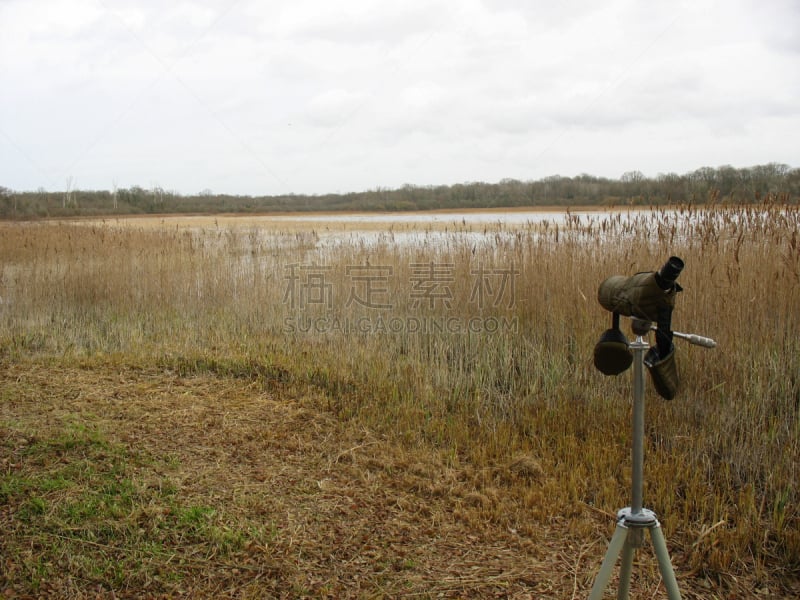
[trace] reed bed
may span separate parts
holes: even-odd
[[[213,370],[254,377],[273,368],[323,392],[333,413],[408,443],[444,449],[452,462],[486,470],[524,456],[522,467],[537,474],[512,483],[487,479],[486,483],[518,498],[518,515],[490,515],[495,520],[569,518],[588,509],[610,513],[630,502],[630,377],[605,378],[592,367],[592,347],[611,319],[596,301],[596,289],[605,276],[657,269],[672,254],[686,262],[673,328],[714,337],[719,345],[714,351],[677,342],[682,389],[675,401],[664,402],[648,389],[644,503],[661,515],[672,550],[685,567],[707,574],[797,577],[800,568],[800,517],[798,513],[800,441],[800,208],[765,204],[760,206],[696,208],[566,218],[566,222],[477,231],[467,227],[446,236],[422,233],[411,243],[396,243],[389,234],[366,243],[321,244],[318,232],[234,227],[190,229],[115,227],[70,223],[0,225],[0,349],[9,357],[36,354],[76,356],[111,354],[188,371]],[[614,520],[599,517],[598,526],[609,532]]]

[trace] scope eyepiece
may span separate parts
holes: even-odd
[[[658,284],[663,290],[667,291],[671,289],[684,267],[684,261],[678,257],[672,255],[656,274],[656,279]]]

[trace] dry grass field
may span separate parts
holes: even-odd
[[[606,379],[591,365],[594,344],[611,319],[595,300],[597,286],[608,275],[656,269],[673,253],[686,261],[673,327],[716,338],[717,350],[676,343],[683,388],[675,400],[665,403],[648,386],[644,502],[660,516],[682,592],[686,598],[797,597],[800,592],[800,516],[797,509],[800,441],[800,208],[765,205],[568,217],[558,224],[436,226],[384,224],[379,236],[338,235],[335,224],[181,220],[0,224],[0,597],[364,597],[578,598],[587,596],[614,527],[615,510],[630,503],[630,374]],[[633,598],[666,598],[651,550],[646,544],[634,564]]]

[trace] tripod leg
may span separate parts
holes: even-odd
[[[616,561],[626,541],[628,530],[624,525],[618,523],[614,534],[612,538],[589,597],[589,600],[601,600],[613,570]]]
[[[680,594],[663,533],[660,526],[657,525],[650,528],[651,537],[653,542],[654,550],[658,561],[659,567],[669,600],[680,600]]]
[[[622,558],[620,570],[618,594],[617,596],[618,600],[627,600],[629,593],[633,559],[635,548],[630,542],[630,534],[635,532],[630,531],[622,550]]]

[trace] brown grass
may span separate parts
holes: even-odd
[[[14,420],[13,428],[4,427],[3,461],[6,475],[31,472],[32,447],[60,437],[77,423],[102,443],[104,458],[121,453],[136,488],[136,502],[116,518],[116,535],[101,537],[111,518],[84,519],[75,527],[66,527],[55,508],[84,491],[75,487],[43,493],[47,506],[37,520],[16,519],[27,499],[10,495],[2,518],[5,594],[74,595],[90,590],[103,597],[171,594],[211,597],[325,597],[469,595],[476,598],[499,593],[513,597],[566,589],[571,581],[547,565],[551,552],[563,551],[555,528],[521,524],[520,531],[498,526],[491,516],[501,512],[506,502],[498,495],[476,504],[473,476],[466,470],[449,466],[435,453],[404,448],[362,427],[340,422],[319,408],[324,399],[268,379],[240,380],[205,373],[188,375],[116,364],[85,363],[72,367],[28,362],[25,366],[3,364],[6,397],[2,421]],[[51,464],[38,466],[52,473],[61,464],[77,463],[85,448],[77,456],[61,447]],[[129,571],[113,588],[104,569],[116,560]],[[193,507],[203,508],[197,521],[180,518]]]
[[[327,460],[346,471],[335,485],[363,481],[365,497],[380,495],[385,503],[405,492],[408,501],[429,505],[437,498],[438,522],[459,525],[450,542],[468,552],[470,531],[491,531],[491,544],[510,545],[510,531],[544,551],[534,556],[554,586],[550,592],[522,572],[506,578],[534,596],[566,597],[590,584],[614,521],[608,516],[629,502],[629,377],[605,379],[591,367],[591,349],[610,318],[594,300],[597,285],[606,275],[658,268],[671,253],[686,259],[674,328],[715,337],[717,351],[678,345],[683,391],[669,404],[648,393],[645,503],[661,516],[683,589],[709,581],[719,590],[768,589],[773,595],[796,588],[800,551],[797,468],[798,460],[800,257],[797,236],[800,214],[796,207],[768,206],[642,213],[625,220],[607,216],[512,230],[486,230],[491,244],[476,243],[475,231],[456,233],[443,242],[432,234],[414,246],[385,242],[318,248],[319,232],[215,227],[203,230],[46,224],[5,226],[1,237],[0,338],[8,366],[36,357],[54,368],[74,368],[75,361],[89,360],[91,374],[110,359],[184,379],[208,378],[211,386],[256,386],[266,378],[280,382],[279,405],[288,388],[314,419],[324,419],[345,442],[328,451]],[[287,264],[325,266],[325,281],[341,291],[352,285],[347,266],[391,266],[392,308],[385,316],[469,319],[475,316],[516,319],[516,331],[494,333],[306,333],[284,329],[287,317],[375,318],[378,313],[346,303],[346,292],[328,309],[317,304],[293,309],[285,301]],[[267,430],[263,424],[233,421],[229,415],[192,413],[178,386],[155,396],[169,408],[170,443],[198,456],[197,474],[218,463],[199,494],[218,511],[229,510],[231,489],[248,478],[246,458],[219,463],[207,438],[181,426],[180,413],[204,423],[234,423],[234,431]],[[413,307],[409,297],[414,263],[452,264],[452,307]],[[470,300],[476,268],[503,269],[519,269],[515,302],[478,310]],[[325,560],[312,554],[302,570],[345,565],[352,557]],[[4,401],[3,426],[14,432],[21,414]],[[477,562],[516,565],[510,554],[529,552],[514,549]],[[423,464],[431,487],[407,475],[407,465]],[[353,594],[381,594],[383,584],[371,579]],[[319,437],[296,450],[313,463]],[[421,591],[443,575],[437,571],[413,588]],[[449,547],[431,547],[429,556],[454,554]],[[477,581],[463,594],[489,593]],[[538,531],[553,533],[558,545],[540,540]],[[272,448],[300,443],[290,435]],[[208,501],[213,489],[221,490],[220,503]],[[499,581],[485,572],[478,578],[493,585]],[[402,595],[400,588],[386,587],[385,595]],[[134,413],[115,422],[123,430]],[[365,456],[376,465],[364,475]]]
[[[605,547],[597,530],[608,517],[579,507],[550,506],[547,518],[532,518],[528,509],[548,504],[546,490],[558,486],[558,473],[546,473],[528,456],[490,470],[452,462],[447,453],[408,447],[353,422],[342,422],[326,412],[324,395],[268,375],[245,379],[208,373],[185,373],[95,359],[70,365],[41,361],[1,364],[4,384],[2,461],[5,485],[2,517],[4,566],[0,580],[4,597],[236,597],[240,598],[441,597],[565,598],[586,596]],[[663,594],[652,553],[645,547],[636,571],[632,598],[649,598]],[[685,598],[714,598],[699,580],[680,576]],[[14,493],[15,477],[28,478],[28,495]],[[733,593],[746,595],[749,582],[731,583]],[[41,499],[41,511],[30,511],[33,499]]]

